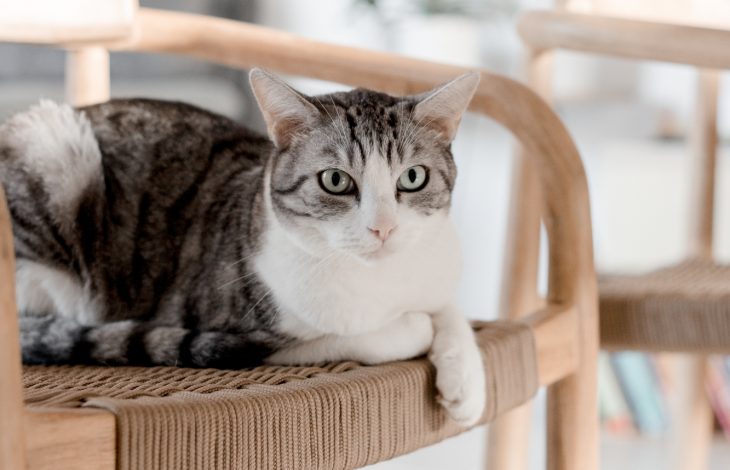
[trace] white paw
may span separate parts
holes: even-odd
[[[484,370],[480,354],[473,337],[463,338],[453,335],[445,336],[437,335],[429,357],[436,369],[436,384],[438,391],[438,401],[446,410],[451,418],[463,426],[472,426],[482,417],[486,403],[486,390]]]

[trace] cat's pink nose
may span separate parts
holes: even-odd
[[[384,226],[382,227],[373,228],[369,227],[369,230],[378,238],[382,241],[386,241],[396,227],[394,226]]]

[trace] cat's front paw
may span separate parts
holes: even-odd
[[[480,353],[473,338],[437,337],[434,342],[429,358],[436,368],[436,386],[438,390],[438,401],[446,410],[451,418],[463,426],[472,426],[482,417],[486,403],[485,373]]]

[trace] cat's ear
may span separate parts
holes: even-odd
[[[480,78],[479,72],[469,72],[429,92],[423,94],[418,97],[420,100],[413,110],[414,119],[422,125],[434,130],[447,142],[451,142],[454,138],[462,116],[466,110],[477,88]]]
[[[249,78],[252,89],[267,126],[268,133],[277,148],[283,149],[289,146],[293,137],[298,133],[305,131],[314,125],[319,114],[318,109],[302,95],[277,77],[263,70],[256,68],[249,73]]]

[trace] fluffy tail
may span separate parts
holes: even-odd
[[[23,363],[40,365],[65,364],[106,365],[204,367],[228,369],[236,369],[258,365],[273,352],[272,348],[263,343],[249,340],[245,335],[214,331],[195,331],[177,327],[160,326],[149,323],[129,320],[108,323],[97,326],[85,326],[66,318],[49,316],[21,316],[20,323]]]

